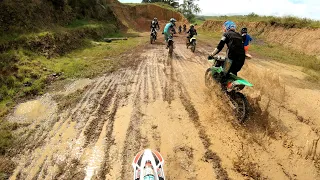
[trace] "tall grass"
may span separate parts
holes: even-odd
[[[207,20],[223,20],[221,21],[229,20],[241,22],[263,22],[274,26],[278,26],[288,28],[320,28],[320,21],[310,19],[306,18],[300,18],[292,16],[279,17],[271,16],[262,16],[252,13],[248,15],[244,15],[224,16],[202,16]]]

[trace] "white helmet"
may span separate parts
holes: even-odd
[[[171,17],[170,22],[174,25],[175,25],[176,19],[172,18]]]
[[[134,180],[165,180],[165,176],[163,170],[164,160],[160,153],[154,150],[149,149],[145,149],[137,154],[134,159],[132,163],[132,165],[134,169]]]

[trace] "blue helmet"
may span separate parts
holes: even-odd
[[[236,24],[234,22],[230,21],[226,21],[223,25],[224,25],[225,29],[228,30],[234,29],[235,31],[236,27]]]

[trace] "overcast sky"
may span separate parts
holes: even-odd
[[[305,17],[320,20],[320,0],[227,0],[229,1],[223,0],[201,0],[197,2],[202,10],[201,15],[231,15],[229,14],[244,15],[253,12],[260,15],[273,15],[277,16],[292,15],[300,17]],[[121,2],[131,2],[140,3],[142,0],[118,0]],[[182,0],[179,1],[182,2]]]

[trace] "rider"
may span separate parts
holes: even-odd
[[[224,84],[228,78],[230,72],[237,76],[237,71],[240,71],[244,63],[245,59],[245,54],[243,40],[241,35],[235,31],[236,29],[236,25],[234,22],[230,21],[226,21],[223,25],[224,34],[223,35],[219,43],[215,49],[209,57],[210,58],[214,56],[220,52],[223,48],[226,43],[228,48],[227,51],[227,57],[225,62],[224,63],[224,75],[221,81],[222,84]]]
[[[178,28],[179,30],[179,35],[182,31],[182,26],[180,24]]]
[[[151,33],[154,31],[156,35],[157,38],[157,29],[161,29],[160,28],[157,18],[155,17],[152,21],[150,26],[151,30]]]
[[[243,38],[245,53],[245,54],[247,57],[251,57],[252,56],[248,54],[249,44],[250,40],[251,42],[252,40],[251,36],[247,33],[247,28],[245,27],[241,29],[241,34]]]
[[[186,24],[183,24],[183,31],[186,32]]]
[[[173,18],[171,18],[169,22],[170,23],[167,23],[164,29],[163,33],[165,37],[165,40],[167,44],[167,47],[165,48],[168,48],[168,43],[167,43],[170,36],[171,36],[171,32],[174,28],[176,20]]]
[[[194,35],[198,35],[197,34],[196,28],[195,30],[193,23],[192,25],[191,23],[190,28],[187,32],[188,33],[187,40],[187,45],[189,45],[190,40]]]

